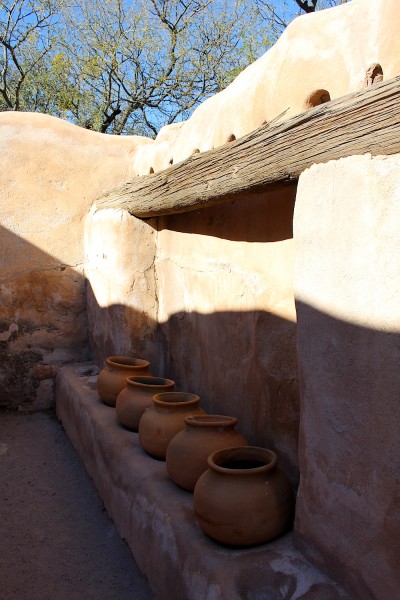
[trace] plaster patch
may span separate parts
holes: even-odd
[[[19,329],[17,324],[15,323],[11,323],[7,331],[2,331],[4,332],[0,333],[0,341],[8,341],[13,333]]]

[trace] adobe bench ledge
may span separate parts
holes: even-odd
[[[96,367],[91,363],[80,363],[60,369],[56,381],[56,410],[69,438],[81,458],[122,538],[127,542],[140,569],[148,579],[156,598],[163,600],[239,600],[255,598],[275,598],[277,590],[285,590],[284,597],[292,600],[329,598],[333,600],[348,600],[347,596],[336,584],[310,565],[294,547],[291,534],[265,545],[243,550],[230,550],[211,541],[202,532],[195,521],[192,504],[192,494],[180,489],[168,479],[165,464],[146,455],[139,444],[138,435],[125,429],[117,422],[114,409],[100,403],[96,387]]]

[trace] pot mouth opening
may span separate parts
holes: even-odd
[[[193,427],[206,427],[215,428],[220,427],[235,426],[238,421],[236,417],[229,416],[216,414],[209,414],[205,415],[195,415],[186,417],[184,421],[188,426]]]
[[[175,384],[175,382],[169,379],[160,377],[150,376],[128,376],[127,379],[128,384],[141,386],[144,387],[154,387],[172,388]]]
[[[158,405],[163,406],[168,405],[168,407],[176,407],[187,406],[196,404],[200,401],[200,397],[198,395],[190,393],[177,391],[177,392],[172,391],[170,392],[163,392],[153,395],[153,401]]]
[[[239,470],[244,469],[248,470],[249,469],[255,469],[263,466],[266,464],[262,461],[260,461],[248,459],[249,460],[243,459],[242,460],[236,459],[237,460],[231,459],[233,460],[227,460],[219,463],[219,466],[225,469],[234,469]]]
[[[145,368],[149,366],[149,361],[143,359],[126,356],[111,356],[106,359],[107,364],[110,366],[114,366],[120,368],[126,368],[124,367],[131,368]]]
[[[208,465],[213,470],[228,474],[241,474],[263,472],[271,471],[277,464],[277,454],[271,450],[265,448],[250,446],[239,446],[216,451],[208,457]]]

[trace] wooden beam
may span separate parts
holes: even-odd
[[[400,153],[400,76],[311,109],[276,125],[265,125],[241,138],[224,146],[192,157],[159,173],[136,178],[101,197],[96,203],[99,208],[112,207],[124,208],[137,217],[144,218],[188,211],[232,200],[244,192],[258,191],[277,184],[292,183],[297,180],[302,171],[314,164],[353,155],[368,153],[373,155]]]

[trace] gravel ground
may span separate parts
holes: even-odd
[[[60,424],[52,414],[36,413],[27,415],[0,411],[0,600],[154,600],[145,580],[136,567],[128,547],[120,538],[108,516],[94,487]]]

